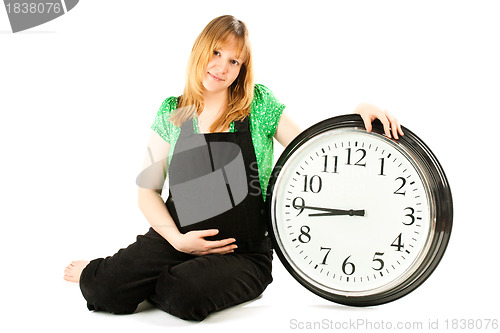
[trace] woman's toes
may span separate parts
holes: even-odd
[[[79,282],[80,276],[83,270],[87,265],[90,261],[79,260],[81,261],[72,261],[71,264],[66,267],[64,273],[64,279],[71,282]]]

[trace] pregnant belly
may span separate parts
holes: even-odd
[[[237,240],[247,240],[253,237],[257,234],[256,229],[262,229],[262,221],[254,220],[248,217],[253,214],[245,209],[244,202],[215,216],[193,223],[183,224],[178,215],[172,200],[169,198],[166,202],[167,208],[181,233],[186,233],[193,230],[200,230],[215,229],[219,230],[217,235],[205,238],[208,240],[217,240],[229,238],[234,238]]]

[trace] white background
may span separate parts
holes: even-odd
[[[292,322],[368,320],[374,323],[421,322],[426,329],[429,321],[439,320],[439,328],[445,329],[445,319],[500,319],[495,307],[499,292],[497,271],[499,223],[498,200],[498,144],[500,73],[500,4],[495,1],[217,1],[86,1],[60,18],[24,32],[12,34],[5,10],[0,7],[0,94],[1,200],[0,207],[1,237],[1,325],[14,332],[41,329],[57,332],[72,330],[89,332],[170,331],[208,332],[273,329],[277,332],[296,331]],[[328,302],[305,290],[287,273],[276,256],[274,263],[274,281],[260,299],[212,315],[201,323],[185,322],[143,303],[138,313],[122,316],[89,312],[77,285],[62,280],[64,267],[72,260],[108,256],[134,241],[137,234],[144,233],[149,226],[138,207],[135,179],[140,170],[153,118],[165,97],[182,94],[186,62],[196,36],[212,18],[230,13],[248,24],[254,53],[257,82],[267,85],[286,106],[286,110],[304,129],[325,118],[351,112],[359,102],[367,101],[389,110],[428,144],[442,164],[452,188],[455,213],[451,240],[444,258],[432,276],[414,292],[395,302],[373,308],[351,308]],[[282,151],[277,143],[276,156]]]

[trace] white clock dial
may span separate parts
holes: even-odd
[[[433,237],[435,214],[432,208],[430,192],[428,184],[411,154],[396,143],[379,134],[369,134],[363,129],[350,128],[319,134],[300,146],[284,164],[276,181],[271,204],[274,236],[287,260],[298,275],[312,285],[327,292],[347,296],[360,296],[378,293],[392,288],[406,279],[421,265]]]

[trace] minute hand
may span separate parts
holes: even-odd
[[[355,216],[364,216],[365,214],[365,210],[345,210],[326,208],[321,207],[305,206],[299,206],[300,208],[304,208],[309,209],[323,211],[327,213],[323,213],[309,214],[309,216],[340,216],[344,215]]]

